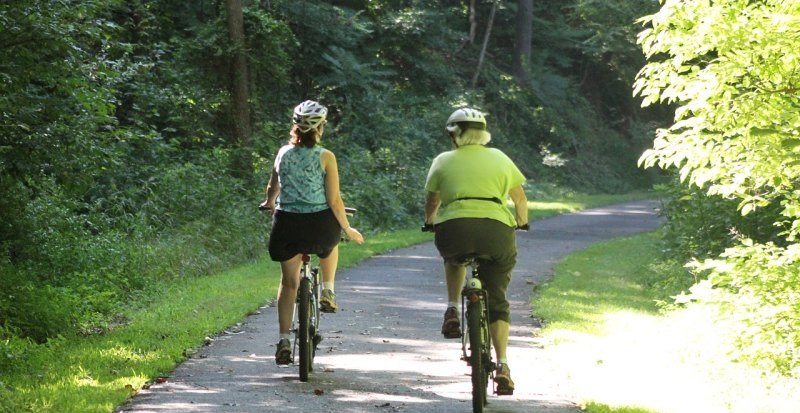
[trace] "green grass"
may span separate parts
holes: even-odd
[[[733,320],[725,320],[714,306],[695,303],[683,308],[663,310],[654,303],[662,298],[663,292],[650,287],[651,281],[660,278],[652,272],[664,268],[653,264],[660,257],[659,244],[654,234],[645,234],[598,244],[568,257],[557,265],[553,280],[541,287],[533,302],[536,315],[546,320],[542,335],[549,360],[556,365],[588,412],[593,413],[784,412],[798,412],[795,395],[800,394],[800,382],[768,376],[747,366],[730,361],[728,356],[733,338]]]
[[[208,277],[183,279],[155,289],[138,304],[142,308],[127,315],[128,322],[101,336],[59,338],[44,345],[34,345],[16,340],[5,347],[18,349],[13,355],[16,361],[12,370],[0,372],[0,412],[111,412],[143,386],[160,376],[167,375],[209,337],[238,322],[275,297],[279,280],[279,266],[266,258]],[[622,196],[587,196],[576,194],[551,192],[546,194],[534,193],[531,197],[532,219],[579,210],[587,207],[650,197],[651,192]],[[368,235],[365,245],[342,244],[340,256],[340,267],[350,266],[372,255],[433,239],[431,235],[414,228],[386,234]]]
[[[658,314],[658,307],[645,291],[644,279],[633,278],[630,274],[645,274],[641,269],[650,262],[641,257],[652,258],[650,252],[654,248],[652,240],[648,242],[633,243],[621,254],[617,242],[601,243],[588,250],[575,254],[556,266],[556,277],[543,288],[543,292],[536,300],[535,307],[537,316],[547,320],[549,328],[555,330],[565,326],[575,332],[595,334],[602,328],[605,316],[620,311],[624,311],[647,314]]]

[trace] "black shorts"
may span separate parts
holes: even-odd
[[[273,217],[273,222],[269,240],[269,253],[272,261],[286,261],[299,254],[317,255],[321,258],[326,258],[341,240],[341,228],[331,209],[327,209],[316,213],[295,213],[277,210]]]
[[[490,321],[501,320],[510,322],[510,305],[506,298],[506,294],[512,271],[516,263],[517,250],[515,229],[499,221],[485,218],[457,218],[435,225],[435,245],[446,262],[457,262],[466,255],[479,255],[483,257],[478,259],[480,277],[489,296],[489,311]]]

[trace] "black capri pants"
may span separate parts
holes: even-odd
[[[510,323],[510,306],[506,297],[506,293],[516,261],[517,254],[515,229],[499,221],[486,218],[458,218],[449,220],[435,226],[435,244],[445,262],[454,263],[462,263],[464,257],[470,255],[476,255],[487,258],[478,258],[480,277],[489,296],[488,305],[490,321],[502,320]]]
[[[331,209],[326,209],[320,212],[310,213],[296,213],[278,210],[274,213],[268,248],[270,257],[273,261],[286,261],[301,253],[327,258],[341,240],[341,229]]]

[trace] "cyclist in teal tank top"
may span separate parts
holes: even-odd
[[[279,184],[281,188],[277,209],[290,212],[303,213],[309,213],[318,212],[329,208],[325,192],[325,171],[319,166],[323,148],[316,146],[310,148],[292,145],[285,145],[279,152],[275,161],[275,168],[278,173]]]
[[[317,145],[321,140],[326,122],[327,108],[316,102],[308,100],[295,107],[290,142],[279,150],[274,162],[269,182],[266,189],[266,198],[260,206],[273,211],[273,222],[269,240],[269,253],[272,260],[280,262],[282,277],[278,292],[278,306],[279,338],[275,358],[276,364],[291,364],[290,330],[300,277],[301,258],[303,253],[319,255],[323,284],[323,289],[320,301],[321,310],[325,312],[335,312],[337,308],[334,289],[335,274],[338,263],[338,244],[343,231],[350,240],[363,244],[363,235],[349,224],[339,189],[339,174],[335,156],[332,152]]]
[[[496,391],[498,395],[512,395],[514,390],[506,355],[510,324],[510,308],[506,292],[516,260],[516,240],[515,229],[528,223],[527,199],[522,186],[525,178],[510,158],[498,149],[484,147],[491,137],[486,128],[485,116],[479,111],[469,108],[461,108],[453,112],[445,126],[455,149],[442,153],[434,159],[428,173],[426,184],[425,224],[434,224],[435,244],[443,258],[448,298],[448,306],[445,312],[442,333],[446,338],[461,337],[458,296],[466,274],[465,267],[456,261],[458,257],[468,254],[478,254],[486,258],[478,258],[482,280],[488,292],[490,331],[499,363],[495,372]],[[515,215],[505,205],[509,195],[515,206]]]

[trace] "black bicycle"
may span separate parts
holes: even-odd
[[[482,413],[488,402],[487,393],[490,378],[494,379],[494,373],[497,366],[493,360],[491,350],[492,344],[489,329],[490,321],[488,311],[489,296],[480,278],[479,267],[479,260],[486,257],[479,254],[467,254],[456,258],[457,263],[471,268],[471,276],[466,278],[462,289],[461,324],[464,328],[461,335],[462,343],[462,352],[461,359],[466,361],[471,370],[473,413]],[[421,229],[426,232],[434,232],[434,225],[426,224]],[[517,230],[529,230],[529,224],[517,227]],[[494,386],[491,393],[496,393]]]

